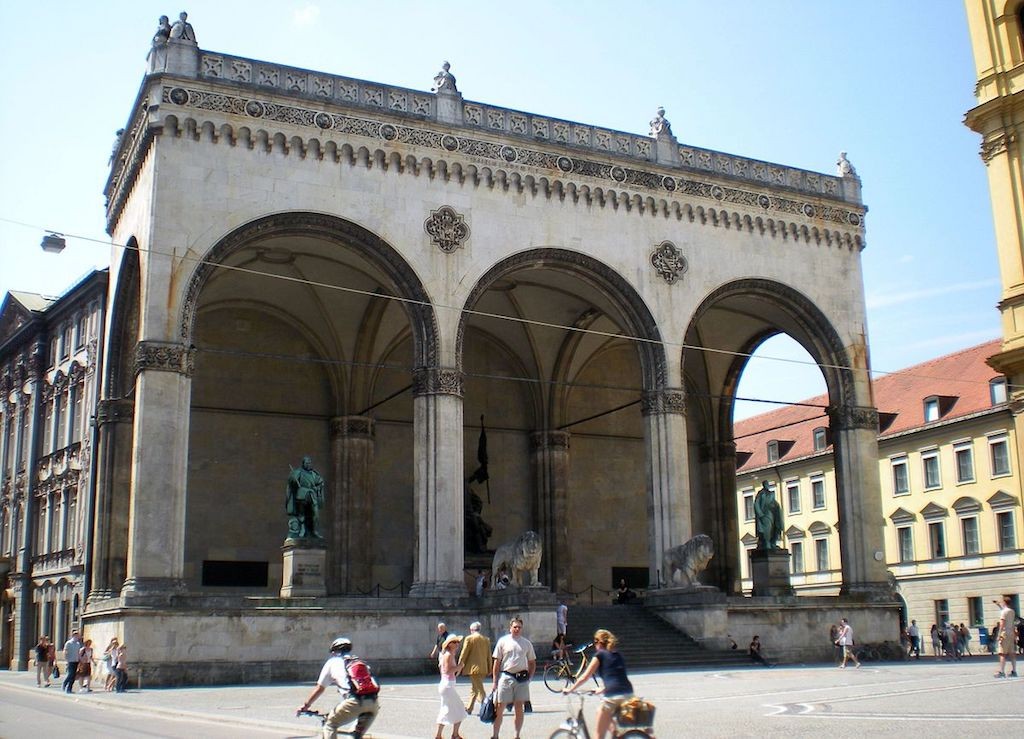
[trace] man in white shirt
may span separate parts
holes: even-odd
[[[510,620],[510,633],[500,638],[496,643],[492,656],[494,660],[492,670],[496,714],[492,737],[499,737],[502,722],[504,705],[509,703],[513,704],[515,719],[515,736],[520,738],[524,721],[524,710],[526,702],[530,701],[529,683],[534,674],[536,666],[536,657],[533,644],[522,635],[523,620],[517,616]]]
[[[567,635],[567,622],[568,606],[563,602],[560,601],[556,609],[556,634]]]
[[[861,665],[853,651],[854,640],[852,628],[846,619],[842,618],[840,622],[840,626],[837,643],[843,650],[842,662],[838,667],[845,668],[848,660],[852,659],[858,669]]]
[[[78,630],[73,630],[71,636],[66,642],[63,649],[66,663],[67,674],[63,683],[63,689],[65,693],[72,693],[75,680],[79,661],[79,657],[83,644]]]
[[[1011,606],[1012,600],[1008,597],[1004,597],[1000,613],[998,642],[999,664],[999,671],[994,674],[996,678],[1005,678],[1005,663],[1008,656],[1011,662],[1011,670],[1010,677],[1017,677],[1016,666],[1016,636],[1015,613]]]
[[[920,632],[915,620],[912,620],[908,632],[911,642],[910,654],[914,654],[918,660],[920,657]]]
[[[330,656],[323,666],[316,685],[303,705],[298,708],[299,713],[309,711],[310,707],[325,690],[333,685],[338,688],[341,700],[327,716],[322,732],[323,739],[335,739],[341,726],[358,718],[355,729],[351,732],[353,736],[362,737],[372,723],[378,711],[377,693],[359,695],[357,686],[349,672],[349,661],[365,666],[363,662],[351,654],[352,644],[348,638],[338,637],[331,644]],[[377,690],[376,681],[371,681]],[[354,672],[356,679],[360,676]]]

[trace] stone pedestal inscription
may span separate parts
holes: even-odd
[[[282,547],[283,557],[282,587],[280,593],[282,598],[309,596],[326,596],[325,574],[326,548],[320,544],[292,539],[287,539]]]
[[[770,550],[756,550],[751,553],[751,562],[754,596],[774,596],[793,595],[794,592],[790,582],[790,552],[785,549],[772,549]]]

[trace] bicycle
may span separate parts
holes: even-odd
[[[572,649],[569,654],[556,660],[545,667],[543,675],[544,683],[547,689],[554,693],[560,693],[566,688],[570,687],[583,672],[588,664],[587,650],[594,646],[591,642],[580,647]],[[581,661],[574,667],[572,655],[577,655]],[[596,675],[592,678],[600,688],[600,682]]]
[[[654,706],[635,698],[625,704],[612,716],[612,739],[650,739],[654,737],[653,730]],[[593,690],[567,694],[568,713],[565,721],[550,735],[549,739],[592,739],[585,721],[583,708],[586,696],[596,694]],[[579,705],[574,712],[573,697],[579,697]]]
[[[357,716],[355,726],[350,730],[345,730],[339,729],[336,733],[343,736],[360,737],[369,737],[366,732],[369,723],[373,721],[374,715],[369,713],[362,713]],[[308,709],[296,711],[296,716],[311,716],[319,719],[322,728],[325,724],[329,714]]]

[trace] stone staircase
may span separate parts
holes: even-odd
[[[568,637],[576,645],[591,641],[595,629],[604,628],[612,632],[619,640],[619,651],[623,654],[629,668],[715,667],[732,668],[751,665],[744,644],[737,650],[712,651],[701,647],[691,638],[641,605],[632,605],[570,606]]]

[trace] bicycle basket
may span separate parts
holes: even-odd
[[[654,704],[639,698],[634,697],[622,704],[619,709],[617,720],[620,727],[652,727],[654,723],[655,708]]]

